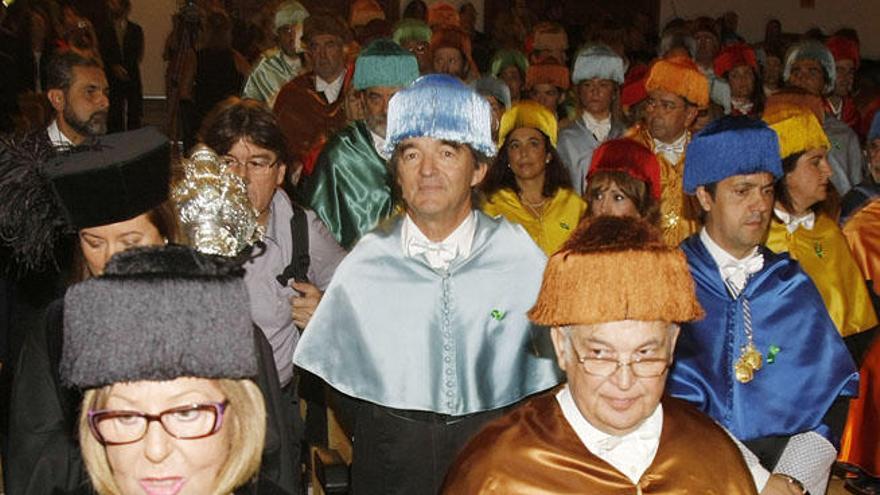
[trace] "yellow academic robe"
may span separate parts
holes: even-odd
[[[522,225],[539,247],[549,256],[556,252],[565,242],[577,226],[586,211],[587,205],[572,189],[564,188],[559,188],[554,196],[545,205],[540,217],[536,217],[520,200],[516,192],[510,189],[502,189],[493,194],[484,202],[482,209],[487,215],[495,217],[501,215],[509,221]]]
[[[685,155],[683,153],[677,163],[671,163],[662,154],[654,153],[660,166],[661,191],[660,208],[660,224],[664,240],[668,246],[676,247],[685,239],[699,230],[700,226],[700,207],[695,197],[686,195],[683,190],[683,178]],[[637,125],[631,129],[627,136],[654,151],[654,141],[648,130],[641,125]]]
[[[767,247],[777,253],[787,252],[793,259],[797,260],[816,285],[840,334],[845,337],[867,330],[877,325],[878,321],[871,302],[863,276],[856,263],[844,236],[835,222],[826,215],[821,213],[816,215],[816,220],[812,231],[801,227],[791,234],[783,223],[774,217],[771,222],[766,242]]]

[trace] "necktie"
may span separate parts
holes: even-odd
[[[677,163],[681,156],[685,152],[686,144],[684,141],[678,143],[670,144],[661,142],[657,140],[654,140],[654,147],[655,153],[660,154],[668,161],[673,164]]]
[[[732,296],[735,298],[739,296],[740,292],[744,289],[749,276],[761,270],[763,266],[763,257],[760,252],[756,252],[741,260],[730,261],[720,267],[726,285]]]
[[[790,233],[794,233],[800,226],[808,230],[812,230],[815,223],[815,213],[811,212],[801,217],[794,217],[790,215],[785,215],[789,218],[782,218],[782,219],[786,226],[787,231]]]
[[[457,257],[457,250],[455,246],[443,243],[437,243],[415,239],[411,239],[408,244],[408,252],[411,257],[422,255],[432,268],[446,268]]]
[[[609,436],[598,441],[597,443],[602,454],[606,454],[614,450],[623,444],[637,442],[648,442],[659,438],[659,432],[653,431],[636,431],[622,436]]]

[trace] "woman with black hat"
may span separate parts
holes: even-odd
[[[52,259],[55,242],[71,232],[77,232],[82,255],[80,267],[73,277],[81,279],[100,274],[113,254],[129,247],[162,244],[175,238],[176,223],[163,204],[168,198],[170,167],[170,148],[167,139],[154,129],[147,128],[131,132],[104,136],[89,148],[45,160],[46,153],[26,153],[14,148],[5,147],[0,166],[0,193],[10,211],[28,209],[29,215],[8,215],[0,222],[0,229],[14,256],[24,265],[38,265]],[[58,369],[62,350],[64,310],[63,300],[57,300],[47,308],[41,326],[27,335],[14,381],[10,409],[10,451],[4,476],[10,493],[37,494],[70,491],[83,484],[82,462],[75,437],[75,420],[81,395],[79,391],[62,385]],[[279,438],[291,430],[286,421],[272,406],[270,412],[268,453],[263,472],[294,487],[294,458]],[[262,366],[259,379],[266,391],[278,386],[273,367]],[[257,345],[266,342],[256,331]]]

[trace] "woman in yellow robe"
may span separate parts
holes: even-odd
[[[502,116],[499,134],[500,150],[486,177],[481,188],[485,196],[481,209],[490,216],[502,216],[514,223],[521,224],[540,248],[549,256],[559,249],[577,226],[586,209],[586,204],[572,189],[569,177],[556,151],[557,129],[556,118],[543,106],[531,101],[521,101]]]
[[[779,135],[784,175],[776,184],[776,198],[773,215],[766,241],[767,247],[775,252],[788,252],[792,258],[798,260],[817,287],[840,334],[845,338],[877,326],[877,320],[863,276],[837,223],[820,208],[827,197],[832,171],[826,157],[830,144],[815,115],[807,108],[793,104],[769,106],[763,118]]]

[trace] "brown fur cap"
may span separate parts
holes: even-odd
[[[549,259],[537,302],[527,315],[534,323],[547,326],[559,326],[571,324],[591,324],[627,320],[685,322],[701,318],[704,313],[696,298],[694,284],[683,251],[665,245],[658,230],[642,219],[603,216],[596,219],[585,219],[561,250]]]

